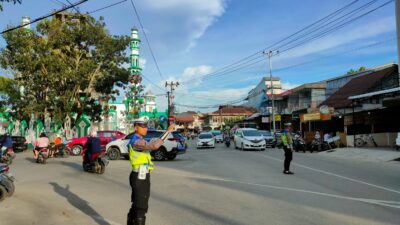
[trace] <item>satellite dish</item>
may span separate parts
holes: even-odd
[[[330,113],[329,107],[327,105],[323,105],[321,106],[320,106],[319,110],[321,114],[322,114],[326,115]]]

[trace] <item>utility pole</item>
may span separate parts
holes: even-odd
[[[166,87],[168,91],[167,90],[168,106],[167,112],[168,118],[167,123],[167,127],[169,127],[170,123],[169,118],[171,114],[171,107],[172,103],[171,99],[174,95],[173,94],[173,90],[174,92],[175,88],[179,86],[179,82],[170,81],[172,82],[165,81],[165,87]],[[170,87],[169,91],[168,88],[168,87]]]
[[[400,63],[400,0],[396,0],[395,6],[396,20],[397,36],[397,40],[398,62],[398,66]],[[399,71],[399,83],[400,81],[400,69]]]
[[[263,54],[268,56],[268,61],[269,65],[270,81],[271,94],[272,108],[273,133],[275,134],[276,132],[275,115],[275,108],[274,95],[274,91],[272,75],[272,65],[271,60],[272,56],[273,56],[279,53],[279,51],[263,51]]]

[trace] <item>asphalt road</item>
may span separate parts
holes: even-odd
[[[336,158],[314,153],[295,153],[292,168],[296,175],[282,175],[283,151],[276,149],[268,149],[264,152],[235,150],[220,144],[214,149],[196,150],[191,142],[186,154],[178,156],[174,161],[155,162],[157,169],[151,174],[152,188],[147,224],[154,225],[209,225],[213,224],[234,225],[280,225],[363,224],[400,224],[400,162],[378,163]],[[130,187],[128,181],[130,166],[128,160],[111,161],[103,176],[83,172],[81,166],[81,157],[70,157],[66,159],[50,159],[45,166],[34,163],[30,152],[19,153],[11,169],[16,178],[16,194],[0,203],[0,225],[28,225],[72,224],[87,225],[93,224],[108,225],[125,224],[127,211],[130,205]]]

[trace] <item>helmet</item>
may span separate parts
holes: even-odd
[[[146,116],[143,116],[139,118],[134,120],[134,125],[147,125],[147,124],[149,120],[150,119]]]

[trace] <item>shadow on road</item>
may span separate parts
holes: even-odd
[[[73,169],[81,171],[83,171],[82,164],[71,162],[61,161],[61,164],[72,168]]]
[[[231,219],[220,216],[216,214],[211,213],[206,210],[205,210],[195,207],[191,204],[187,204],[183,202],[170,198],[164,196],[157,193],[151,194],[153,198],[164,203],[172,205],[182,209],[189,210],[195,213],[204,218],[207,218],[208,220],[212,220],[216,222],[216,224],[225,224],[236,225],[240,225],[243,223],[240,223]]]
[[[92,218],[97,224],[102,225],[110,225],[104,218],[91,207],[89,206],[88,202],[84,200],[69,190],[69,186],[68,184],[65,188],[60,186],[59,184],[54,182],[50,182],[49,184],[53,186],[54,191],[61,196],[66,198],[70,204]]]
[[[25,161],[26,160],[32,163],[36,163],[36,160],[32,157],[34,156],[30,157],[25,157]]]

